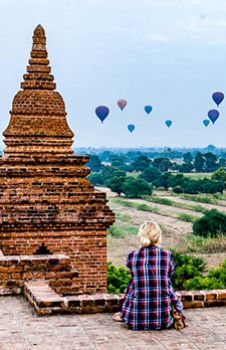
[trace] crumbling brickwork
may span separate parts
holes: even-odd
[[[55,89],[54,77],[50,74],[51,70],[46,49],[46,39],[44,29],[39,25],[34,31],[31,55],[24,80],[21,84],[21,90],[16,95],[13,101],[9,125],[3,133],[6,146],[4,153],[0,160],[0,248],[4,255],[32,255],[40,252],[40,247],[44,246],[50,254],[65,254],[71,257],[71,269],[78,271],[74,291],[83,293],[104,292],[106,288],[106,241],[107,229],[114,221],[114,215],[106,204],[106,198],[105,194],[95,189],[86,177],[90,171],[85,165],[88,160],[87,156],[73,155],[72,144],[73,133],[68,126],[66,118],[65,105],[62,97]]]

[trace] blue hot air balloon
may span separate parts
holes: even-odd
[[[170,120],[166,120],[165,123],[168,128],[172,125],[172,121]]]
[[[219,106],[221,102],[222,102],[224,98],[224,94],[221,92],[214,92],[212,95],[212,97],[214,101],[217,105],[218,106]]]
[[[218,110],[215,110],[213,109],[208,112],[208,116],[212,123],[214,124],[217,119],[218,119],[219,115],[219,114]]]
[[[203,120],[204,127],[205,125],[206,127],[209,125],[210,121],[207,119]]]
[[[132,133],[134,131],[135,127],[135,125],[133,124],[129,124],[127,127],[130,132]]]
[[[97,116],[101,121],[103,124],[103,122],[108,115],[110,111],[108,107],[104,106],[98,106],[95,111],[95,112]]]
[[[144,108],[145,111],[148,115],[153,109],[154,108],[150,105],[146,105]]]

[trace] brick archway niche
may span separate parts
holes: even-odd
[[[56,87],[47,56],[45,31],[39,24],[34,31],[32,49],[24,80],[21,84],[21,90],[14,96],[9,124],[3,134],[6,147],[0,161],[0,248],[2,252],[0,259],[0,287],[4,293],[18,294],[23,288],[25,282],[37,280],[47,282],[56,291],[62,295],[72,294],[106,292],[106,266],[107,254],[106,243],[107,229],[114,221],[114,214],[106,204],[106,198],[105,194],[95,189],[86,177],[90,171],[85,165],[88,160],[87,156],[73,155],[72,144],[73,133],[67,124],[64,100],[56,90]]]

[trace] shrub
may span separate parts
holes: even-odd
[[[199,253],[200,251],[203,253],[208,253],[225,252],[226,250],[226,236],[220,235],[214,238],[208,237],[210,236],[206,237],[196,236],[192,234],[191,234],[187,236],[188,241],[186,249],[186,251],[191,252],[195,252]]]
[[[115,224],[111,226],[108,231],[111,235],[112,236],[116,238],[120,238],[127,234],[137,234],[138,230],[139,229],[135,226],[129,225],[130,226],[126,225],[120,226]]]
[[[197,276],[201,278],[204,271],[205,271],[205,267],[206,265],[203,259],[201,258],[194,257],[177,252],[173,251],[173,257],[175,265],[175,272],[173,276],[173,283],[175,288],[181,290],[185,289],[185,285],[187,280],[191,279]]]
[[[125,290],[131,278],[131,276],[130,272],[126,267],[122,266],[118,267],[114,266],[110,261],[108,264],[107,262],[107,280],[108,292],[111,293],[116,294],[123,293]]]
[[[183,193],[183,188],[182,190],[181,186],[176,186],[172,188],[173,192],[176,193]]]
[[[121,194],[123,186],[123,183],[126,177],[124,176],[119,176],[111,178],[108,182],[108,186],[112,191],[117,193],[119,195]]]
[[[103,185],[104,183],[104,181],[101,173],[93,172],[91,173],[87,176],[87,177],[90,182],[95,186],[99,185]]]
[[[185,288],[188,290],[213,289],[225,289],[226,287],[226,261],[225,259],[224,263],[217,268],[210,270],[207,276],[205,277],[197,276],[185,282]]]
[[[161,177],[161,173],[157,168],[151,167],[147,169],[144,172],[139,175],[139,178],[141,178],[147,181],[147,182],[151,182],[159,178],[160,175]]]
[[[124,181],[122,187],[122,191],[127,197],[132,198],[139,198],[143,195],[151,195],[152,191],[152,186],[144,180],[139,178],[140,179],[129,176],[127,176]]]
[[[202,277],[202,275],[205,270],[205,264],[203,259],[189,256],[173,251],[173,256],[175,264],[175,272],[173,278],[173,283],[175,288],[181,290],[185,289],[187,281],[191,280],[195,277]],[[115,267],[110,261],[107,265],[107,279],[108,291],[111,293],[123,293],[125,290],[131,278],[130,272],[125,266]],[[223,273],[220,269],[220,273],[218,270],[218,274],[221,279],[224,275],[224,271]],[[215,272],[214,278],[217,278]]]
[[[193,225],[193,233],[200,236],[206,237],[210,236],[211,237],[216,237],[220,234],[226,235],[226,214],[222,213],[215,209],[212,209],[207,212],[204,216],[196,220]]]
[[[184,213],[181,213],[177,214],[178,219],[183,221],[190,222],[195,222],[197,218],[196,216],[190,214]]]

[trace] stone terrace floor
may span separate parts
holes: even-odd
[[[201,309],[191,309],[185,310],[185,313],[189,327],[181,331],[171,330],[164,331],[134,332],[127,329],[124,324],[112,322],[112,314],[80,315],[64,315],[45,317],[39,317],[34,315],[30,307],[22,297],[0,297],[0,350],[65,350],[177,350],[208,350],[213,349],[226,350],[226,308],[222,307]]]

